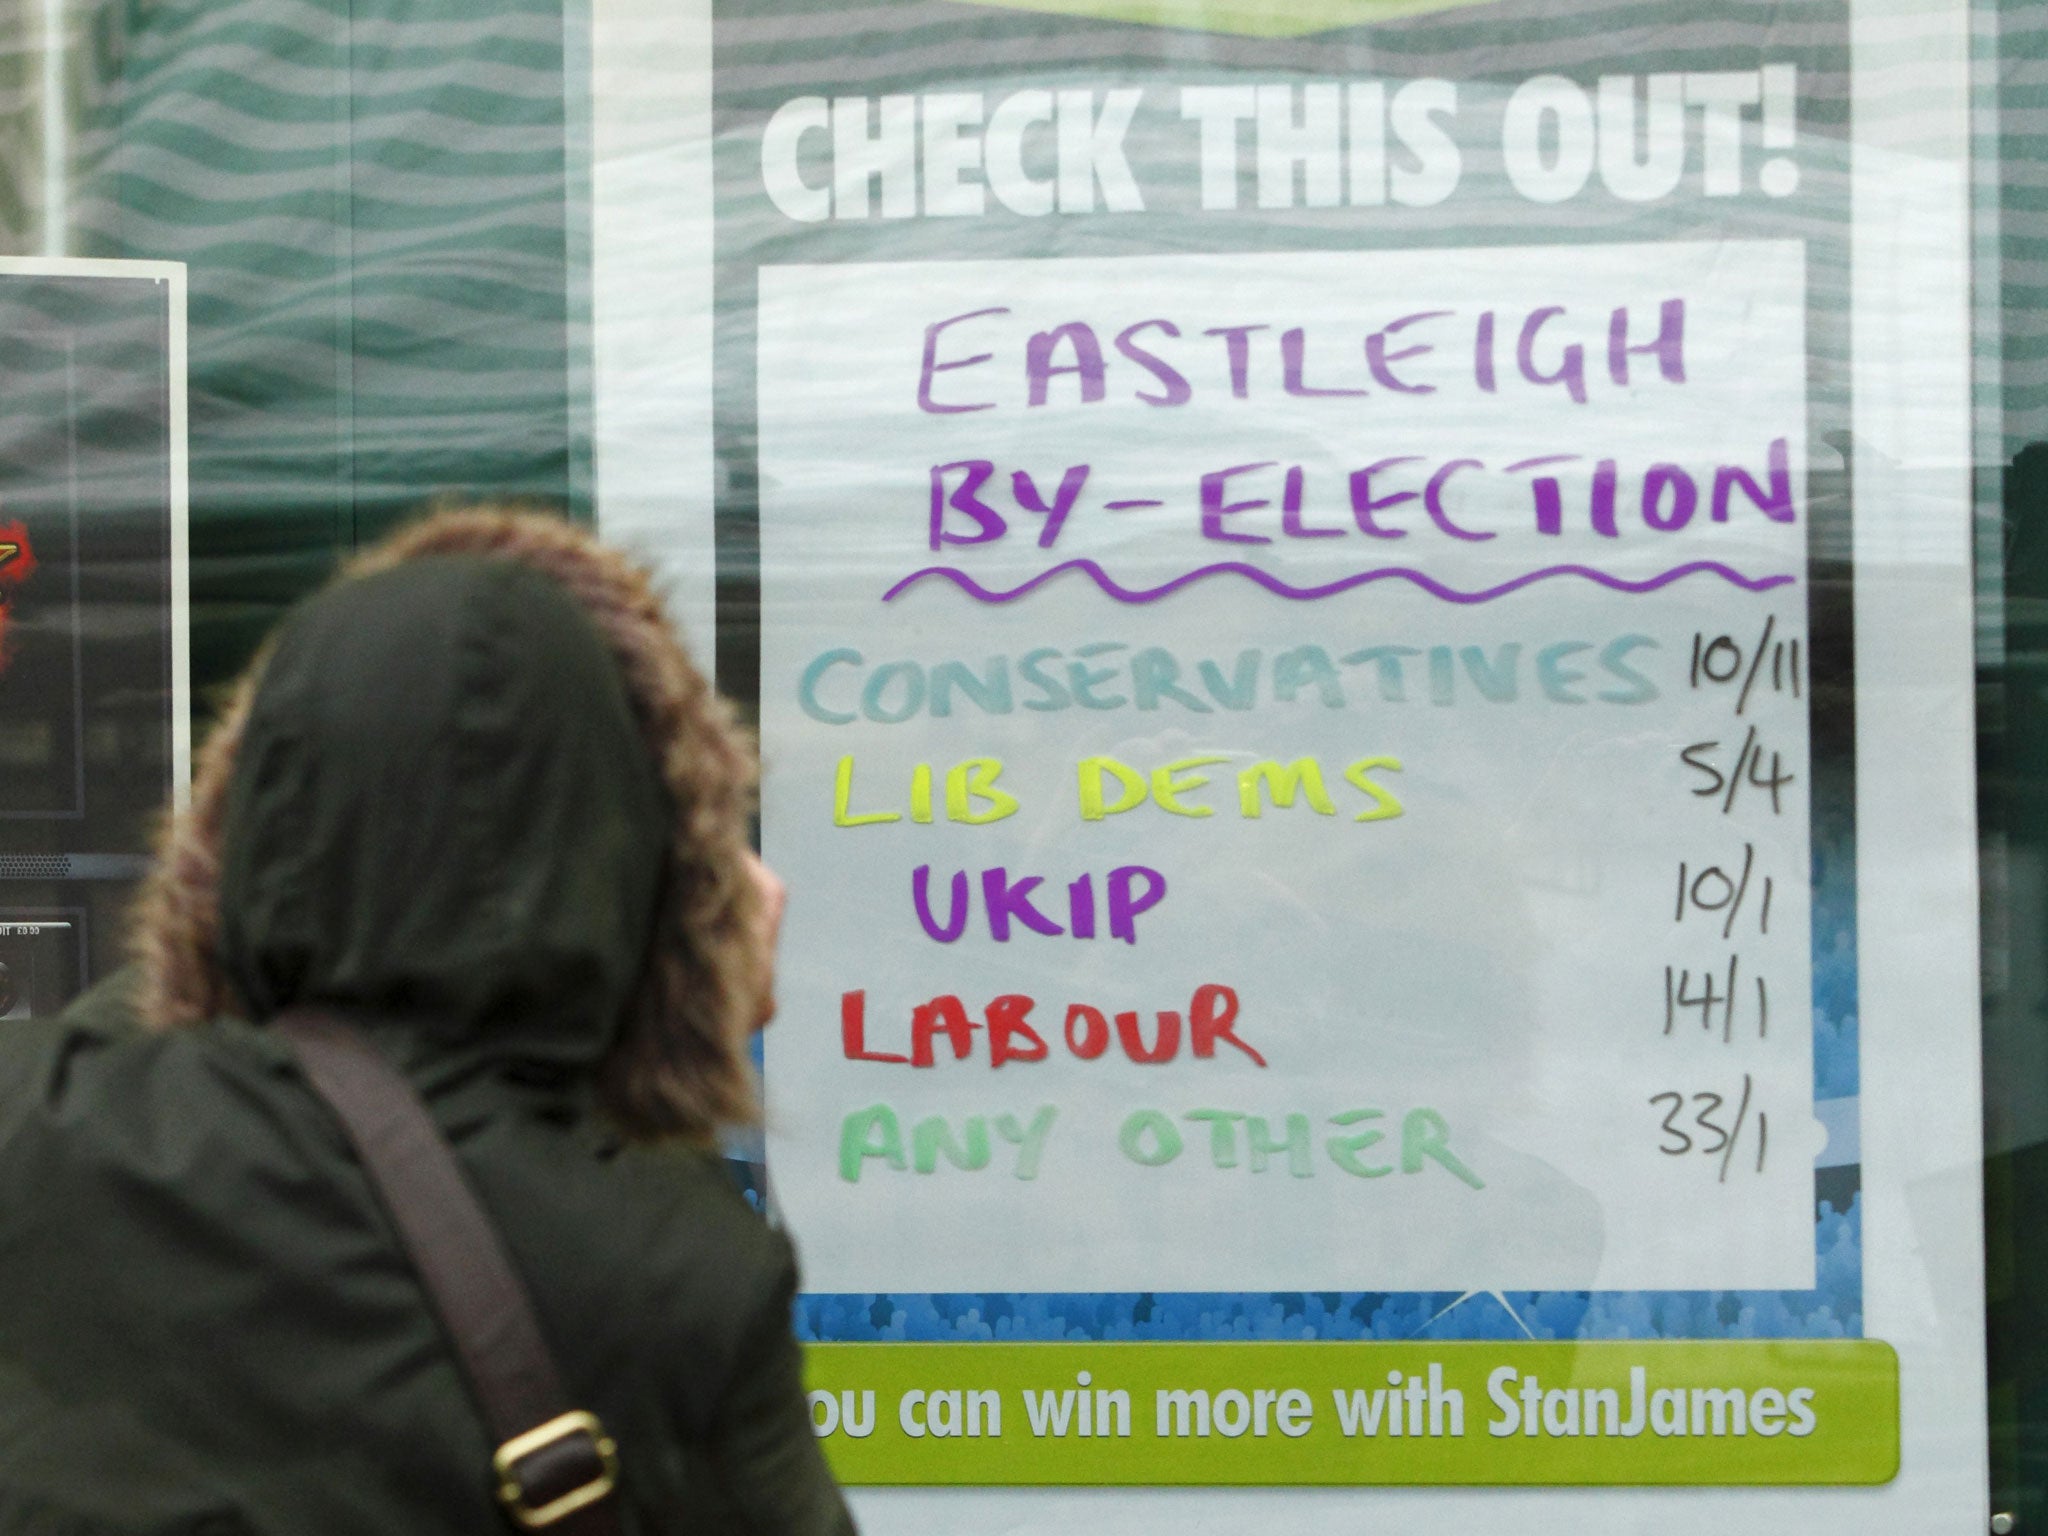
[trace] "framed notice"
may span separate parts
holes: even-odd
[[[182,798],[189,773],[188,621],[186,577],[184,268],[170,263],[11,259],[0,261],[0,968],[0,1019],[54,1013],[81,987],[118,963],[120,905],[143,867],[153,818],[166,802]]]
[[[724,682],[760,710],[764,852],[792,886],[758,1185],[801,1242],[815,1427],[873,1529],[1143,1530],[1376,1514],[1575,1531],[1715,1528],[1734,1513],[1822,1530],[1982,1528],[1983,1458],[1970,746],[1968,395],[1961,80],[1919,67],[1910,123],[1870,64],[1961,26],[1951,8],[1537,5],[944,4],[867,13],[824,46],[804,5],[720,2],[712,10],[719,593]]]

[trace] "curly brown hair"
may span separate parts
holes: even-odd
[[[708,1139],[719,1125],[749,1122],[757,1116],[757,1094],[746,1047],[748,1027],[764,1014],[770,978],[761,943],[763,897],[745,867],[756,771],[752,740],[686,653],[646,570],[560,516],[510,503],[440,507],[349,562],[338,580],[350,580],[431,556],[486,556],[516,561],[557,579],[589,615],[619,665],[639,728],[673,803],[675,820],[653,942],[617,1041],[599,1070],[600,1101],[624,1133],[636,1139]],[[196,759],[190,805],[165,822],[136,909],[130,947],[140,969],[139,1010],[144,1026],[165,1031],[247,1011],[222,966],[219,952],[221,852],[230,781],[266,656],[261,653],[235,687],[221,720]]]

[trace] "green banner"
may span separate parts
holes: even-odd
[[[838,1477],[861,1485],[1878,1485],[1896,1475],[1899,1453],[1898,1366],[1884,1342],[1795,1340],[1561,1343],[1288,1343],[820,1344],[807,1351],[813,1421]]]

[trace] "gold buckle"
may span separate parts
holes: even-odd
[[[580,1410],[566,1413],[503,1443],[493,1455],[492,1464],[498,1479],[497,1496],[517,1524],[528,1530],[543,1529],[613,1493],[618,1477],[617,1447],[594,1414]],[[536,1452],[579,1434],[589,1437],[600,1463],[600,1474],[591,1481],[556,1498],[537,1509],[528,1508],[516,1468],[518,1463]]]

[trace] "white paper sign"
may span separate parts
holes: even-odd
[[[792,884],[782,1018],[768,1036],[769,1166],[819,1291],[1808,1288],[1814,1277],[1809,923],[1805,273],[1795,242],[766,267],[758,309],[766,852]]]

